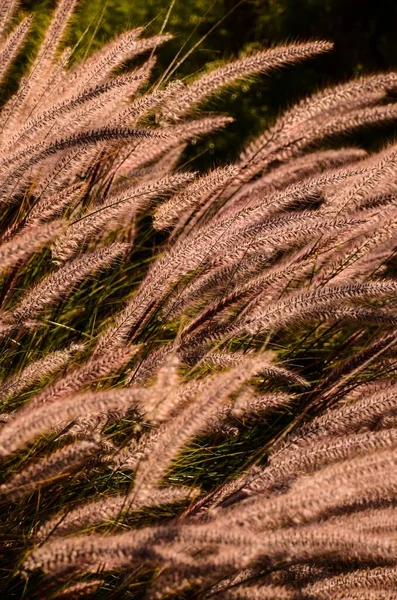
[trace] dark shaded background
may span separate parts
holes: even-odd
[[[209,141],[201,142],[194,150],[204,165],[235,158],[244,142],[266,127],[281,110],[319,87],[367,73],[397,68],[397,0],[241,0],[179,0],[169,3],[165,0],[81,0],[78,12],[71,28],[68,43],[78,43],[77,57],[92,51],[119,32],[138,25],[146,25],[148,34],[158,33],[163,26],[169,9],[172,4],[164,30],[173,34],[175,38],[157,51],[158,63],[155,75],[159,76],[183,46],[183,53],[199,44],[173,75],[182,78],[196,74],[202,69],[250,50],[293,41],[302,41],[315,38],[333,40],[336,48],[331,54],[235,86],[229,93],[211,101],[204,109],[214,112],[229,112],[237,121],[229,127],[227,135],[221,134]],[[53,0],[22,0],[22,9],[36,12],[36,38],[42,29],[55,3]],[[364,137],[363,143],[371,143],[371,136]],[[27,54],[34,52],[31,44]]]

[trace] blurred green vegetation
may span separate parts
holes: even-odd
[[[234,160],[246,140],[266,128],[280,111],[319,87],[365,73],[397,67],[397,0],[380,0],[375,3],[370,0],[170,0],[81,0],[69,33],[68,44],[76,45],[75,57],[79,59],[95,50],[118,33],[139,26],[145,27],[145,36],[167,31],[173,35],[173,39],[157,50],[157,64],[154,77],[159,78],[174,60],[177,64],[173,77],[184,78],[193,76],[204,69],[248,51],[282,43],[316,38],[333,40],[336,48],[331,54],[235,86],[230,92],[210,101],[205,108],[211,112],[227,112],[237,120],[229,126],[227,134],[221,133],[191,149],[188,156],[200,156],[200,166],[209,166],[219,161]],[[36,12],[35,29],[27,55],[33,54],[34,45],[55,4],[55,0],[22,0],[22,9]]]

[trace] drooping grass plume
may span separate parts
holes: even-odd
[[[6,597],[35,598],[290,598],[296,600],[392,597],[397,557],[395,498],[397,488],[396,271],[396,145],[370,152],[338,140],[340,135],[368,125],[395,123],[397,113],[393,96],[397,83],[396,73],[377,74],[323,89],[287,110],[268,130],[247,145],[235,164],[218,165],[203,174],[183,158],[188,143],[229,126],[229,116],[199,112],[210,96],[242,80],[333,50],[330,43],[320,40],[261,50],[185,81],[158,85],[151,79],[157,48],[170,38],[164,34],[145,39],[143,29],[128,30],[80,63],[64,45],[76,0],[59,1],[41,46],[13,96],[8,96],[0,112],[0,275],[0,363],[1,555],[0,586]],[[6,76],[29,33],[30,17],[18,23],[18,2],[0,1],[1,77]]]

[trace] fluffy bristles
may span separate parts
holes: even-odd
[[[332,50],[330,42],[317,41],[265,49],[220,65],[191,80],[151,83],[155,50],[170,38],[165,34],[144,38],[142,28],[125,32],[85,60],[75,63],[71,50],[60,50],[76,0],[60,0],[30,70],[0,111],[0,277],[0,457],[2,465],[0,496],[4,598],[198,598],[311,600],[393,598],[396,577],[397,537],[395,502],[397,487],[396,281],[397,148],[394,144],[375,152],[338,144],[339,135],[364,127],[395,122],[397,111],[391,92],[397,85],[396,73],[378,74],[324,89],[287,110],[267,131],[248,144],[235,164],[215,165],[204,173],[195,170],[184,151],[192,141],[224,131],[233,119],[219,114],[192,115],[214,94],[247,77],[258,76]],[[10,21],[19,4],[13,0],[0,0],[1,78],[7,73],[29,33],[30,17],[13,28]]]

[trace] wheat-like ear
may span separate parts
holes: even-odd
[[[259,306],[253,311],[239,318],[243,329],[252,333],[259,331],[260,329],[281,328],[306,318],[332,318],[336,308],[340,308],[340,304],[356,299],[364,299],[373,297],[373,294],[386,298],[395,295],[395,285],[392,281],[373,282],[358,284],[351,284],[344,286],[327,286],[321,289],[314,290],[310,293],[303,294],[299,293],[293,294],[289,298],[269,306],[264,310]],[[335,316],[339,317],[340,313],[338,311]]]
[[[112,352],[104,353],[100,356],[93,356],[80,366],[72,367],[61,377],[44,388],[41,392],[34,396],[22,411],[30,412],[41,406],[72,395],[82,389],[86,386],[107,377],[123,368],[140,349],[136,346],[124,346],[115,348]]]
[[[8,142],[9,148],[32,141],[33,136],[44,135],[44,129],[48,136],[55,137],[51,130],[57,122],[57,137],[61,131],[70,130],[78,131],[84,125],[93,121],[96,115],[100,110],[104,113],[112,107],[114,113],[117,108],[117,100],[124,99],[127,94],[133,95],[147,78],[150,72],[151,62],[129,74],[116,77],[106,82],[83,90],[79,93],[62,100],[29,119],[24,125]]]
[[[383,262],[384,258],[390,254],[390,246],[396,224],[394,208],[389,211],[386,207],[380,219],[376,218],[367,222],[362,228],[357,230],[357,235],[347,239],[344,245],[328,256],[327,262],[313,279],[315,285],[322,285],[331,281],[335,283],[356,279],[363,279],[366,273],[370,273]]]
[[[194,269],[205,267],[212,263],[216,267],[216,261],[238,261],[247,251],[247,246],[252,252],[263,251],[264,243],[267,251],[270,246],[274,253],[282,233],[287,247],[298,240],[307,241],[307,236],[316,232],[317,236],[320,230],[327,232],[331,224],[333,228],[346,228],[356,221],[342,219],[338,222],[333,219],[328,223],[318,215],[310,213],[297,216],[294,220],[289,216],[274,223],[269,221],[269,228],[274,230],[273,237],[266,233],[266,227],[261,232],[262,236],[258,236],[259,225],[244,229],[245,218],[241,215],[241,222],[231,218],[229,222],[211,222],[198,230],[197,234],[178,241],[162,259],[158,261],[149,272],[139,291],[118,316],[114,326],[104,333],[97,349],[108,347],[112,339],[122,341],[135,326],[150,316],[172,284],[178,282],[182,276],[187,274]],[[303,221],[306,225],[304,230],[299,221]],[[286,226],[280,231],[279,224]],[[317,230],[312,229],[315,223]]]
[[[112,228],[130,221],[135,213],[153,198],[184,185],[194,178],[194,173],[182,173],[165,177],[156,181],[132,188],[119,196],[109,198],[107,202],[87,215],[83,215],[76,223],[70,226],[63,236],[59,236],[53,247],[53,255],[62,260],[69,259],[84,242],[90,240],[97,234],[104,235]]]
[[[171,547],[184,544],[186,553],[190,552],[188,542],[208,551],[201,561],[201,565],[220,569],[233,567],[248,570],[268,567],[276,560],[281,560],[287,564],[311,563],[320,567],[325,565],[327,560],[331,560],[330,566],[336,567],[341,564],[351,563],[355,564],[385,565],[394,563],[395,541],[389,540],[380,534],[376,535],[372,534],[366,535],[364,531],[354,527],[354,518],[352,514],[350,519],[336,518],[331,521],[325,521],[302,527],[286,528],[273,531],[262,537],[256,537],[253,533],[230,519],[227,529],[219,528],[219,521],[215,520],[211,523],[193,524],[177,529],[171,527],[164,531],[164,538],[171,542]],[[210,546],[217,546],[222,552],[208,552]],[[370,548],[375,550],[374,555],[369,559]],[[189,564],[191,557],[187,555],[185,565]],[[241,553],[244,547],[248,552]],[[124,542],[128,544],[127,534]],[[348,521],[352,527],[346,527]],[[118,540],[123,543],[122,536]],[[381,554],[383,545],[384,556]],[[376,514],[376,510],[370,515]]]
[[[392,497],[396,484],[394,475],[390,470],[394,464],[396,451],[395,442],[391,442],[390,449],[373,452],[365,456],[359,456],[324,468],[312,475],[302,477],[292,484],[289,492],[268,502],[260,503],[250,509],[247,507],[247,523],[261,521],[261,526],[265,529],[290,523],[299,523],[312,522],[327,514],[359,503],[363,506],[370,506],[377,503],[382,496],[385,500]],[[263,488],[259,477],[256,482],[250,484],[250,489],[256,489],[256,483],[258,491]],[[338,489],[331,493],[331,487],[337,482]],[[306,502],[310,494],[310,502]]]
[[[157,139],[154,141],[144,141],[140,144],[136,145],[133,150],[123,164],[123,171],[128,173],[135,172],[146,164],[156,160],[167,152],[180,146],[180,144],[207,134],[222,128],[234,121],[229,117],[224,116],[222,117],[209,117],[187,122],[182,125],[164,127],[156,131],[162,134],[163,139]],[[153,108],[152,103],[148,108]],[[145,106],[145,111],[147,110],[147,106]]]
[[[322,393],[322,398],[328,403],[337,401],[342,396],[343,398],[345,386],[349,391],[349,383],[352,387],[357,386],[361,374],[372,364],[378,360],[381,360],[386,353],[393,352],[396,345],[396,337],[394,332],[390,335],[385,334],[377,338],[362,351],[345,363],[344,368],[336,368],[335,370],[324,383],[325,392]],[[341,378],[336,382],[338,372]],[[390,372],[393,372],[393,367]]]
[[[143,29],[138,28],[134,30],[126,32],[117,37],[110,43],[99,50],[85,61],[75,67],[70,74],[70,80],[64,83],[71,85],[70,91],[76,93],[83,89],[88,85],[94,85],[106,81],[116,67],[120,65],[126,60],[159,46],[169,40],[172,36],[167,34],[145,39],[137,39]],[[68,92],[67,86],[63,92]]]
[[[4,30],[7,26],[12,16],[16,11],[19,5],[19,0],[1,0],[0,5],[0,33],[3,37],[4,33]]]
[[[32,19],[31,17],[27,17],[21,22],[9,36],[0,49],[0,80],[3,79],[23,45],[26,39],[26,37],[31,25]]]
[[[158,369],[154,383],[148,390],[148,396],[141,409],[145,412],[147,419],[154,424],[159,424],[167,420],[174,407],[179,402],[178,393],[180,390],[180,377],[178,372],[178,368],[180,363],[179,359],[175,354],[171,354],[166,359],[163,365]]]
[[[189,569],[186,569],[186,566],[179,566],[179,567],[173,564],[163,567],[155,581],[153,582],[148,590],[148,600],[159,600],[164,594],[169,595],[184,595],[188,594],[194,589],[196,585],[203,585],[203,578],[197,569],[192,577],[184,577],[187,573]],[[176,544],[172,552],[174,560],[169,562],[174,562],[181,550],[179,547],[177,551]]]
[[[396,153],[394,149],[389,149],[389,151],[383,154],[378,162],[367,167],[362,174],[358,176],[356,180],[352,179],[351,183],[347,182],[347,189],[343,190],[337,190],[326,203],[325,212],[327,212],[327,204],[331,212],[343,209],[351,212],[363,203],[363,202],[382,181],[386,181],[388,176],[390,176],[396,171]]]
[[[171,84],[162,90],[156,89],[146,94],[136,98],[115,117],[115,122],[118,124],[129,123],[133,125],[138,123],[142,120],[149,114],[155,112],[156,108],[164,102],[164,100],[169,97]],[[135,145],[131,147],[127,146],[121,149],[121,161],[123,164],[135,148]]]
[[[222,405],[232,393],[240,388],[255,375],[272,367],[267,356],[249,356],[236,367],[225,373],[220,374],[208,382],[200,389],[195,391],[197,395],[194,401],[183,407],[173,420],[166,424],[161,432],[138,467],[134,487],[134,498],[136,502],[143,502],[150,495],[151,491],[160,481],[171,460],[189,439],[204,429],[222,410]]]
[[[294,403],[292,397],[284,393],[271,393],[259,395],[253,393],[252,389],[245,389],[236,399],[225,402],[223,407],[221,407],[216,418],[205,427],[205,433],[222,433],[226,435],[236,435],[242,426],[257,419],[264,420],[270,419],[277,413],[283,413],[290,410]]]
[[[199,561],[198,567],[202,566],[204,573],[218,570],[218,573],[229,575],[237,569],[243,569],[252,564],[260,562],[266,566],[275,561],[281,561],[285,564],[330,561],[335,564],[342,561],[363,563],[368,562],[382,564],[393,563],[396,557],[397,547],[393,540],[386,540],[382,537],[364,536],[338,527],[316,526],[314,527],[287,529],[269,533],[259,540],[252,534],[232,531],[223,535],[224,546],[222,553],[212,553]],[[160,557],[164,548],[164,557],[171,558],[173,550],[160,541],[152,548],[157,536],[164,534],[174,538],[174,553],[175,560],[191,566],[197,565],[198,559],[193,563],[192,558],[177,551],[180,541],[186,542],[190,536],[190,544],[204,542],[204,546],[219,544],[222,537],[215,529],[209,530],[191,526],[177,531],[157,531],[153,528],[147,528],[137,532],[111,536],[88,536],[84,538],[71,537],[64,540],[55,541],[33,551],[25,562],[25,568],[29,571],[40,569],[45,572],[60,572],[68,567],[74,570],[83,564],[90,571],[94,571],[101,563],[105,570],[132,566],[140,561],[151,561],[155,556]]]
[[[355,398],[342,398],[340,407],[329,410],[309,423],[300,427],[298,431],[280,444],[276,444],[269,458],[268,467],[260,472],[253,475],[255,481],[254,485],[255,489],[265,489],[274,485],[276,480],[280,482],[279,473],[286,469],[285,473],[293,474],[295,468],[303,468],[304,473],[306,469],[303,463],[307,460],[307,466],[311,469],[316,463],[320,466],[327,462],[328,451],[334,443],[336,452],[349,453],[349,445],[352,441],[352,451],[356,443],[358,451],[361,444],[385,444],[393,443],[393,436],[395,432],[383,429],[373,434],[372,430],[377,428],[383,418],[387,418],[396,412],[394,397],[394,381],[386,379],[382,386],[377,383],[373,386],[360,386],[357,390],[363,389],[363,397],[359,399]],[[374,350],[383,349],[385,340],[381,339],[374,343]],[[390,336],[386,336],[386,343],[390,341]],[[328,458],[334,460],[331,451]],[[302,456],[306,456],[305,460],[301,462]],[[357,363],[361,364],[361,356]]]
[[[72,344],[69,348],[52,352],[42,358],[35,361],[28,365],[19,373],[8,378],[1,382],[0,387],[0,398],[2,401],[16,395],[30,386],[35,382],[44,378],[52,375],[63,367],[67,365],[71,358],[85,347],[81,344]]]
[[[385,430],[377,432],[368,432],[352,434],[333,439],[327,438],[323,440],[309,441],[301,448],[292,444],[290,449],[286,448],[283,452],[276,454],[274,460],[269,461],[269,466],[265,469],[262,479],[263,489],[270,489],[276,486],[280,486],[296,477],[306,473],[319,470],[323,466],[347,459],[353,456],[359,456],[377,449],[392,447],[397,443],[396,429]]]
[[[284,288],[288,281],[299,277],[312,270],[316,258],[309,249],[305,248],[289,256],[283,261],[279,261],[274,267],[269,267],[264,271],[260,271],[269,264],[267,256],[250,255],[247,251],[245,258],[234,261],[229,265],[217,267],[196,276],[191,283],[185,285],[183,289],[172,294],[163,309],[164,313],[169,319],[173,319],[202,299],[204,294],[216,295],[212,301],[207,303],[203,310],[184,327],[184,334],[189,333],[216,315],[220,315],[223,309],[231,307],[245,298],[256,297],[267,289],[274,291],[274,297]],[[323,243],[318,243],[316,248],[318,252],[321,248]],[[329,244],[329,239],[323,238],[324,245]]]
[[[325,521],[331,526],[341,525],[360,533],[392,535],[396,525],[396,512],[392,504],[386,504],[385,508],[381,507],[373,507],[362,510],[358,509],[344,515],[336,515]]]
[[[156,133],[150,133],[148,130],[125,128],[102,127],[100,128],[81,132],[59,139],[45,143],[31,144],[7,158],[0,167],[3,171],[5,176],[1,186],[5,190],[9,189],[12,184],[18,178],[23,175],[28,168],[62,151],[77,148],[86,148],[91,145],[95,145],[105,141],[154,137],[161,136]]]
[[[347,402],[343,405],[327,412],[313,421],[306,434],[309,438],[314,438],[332,435],[345,435],[362,430],[362,429],[375,427],[381,418],[397,413],[397,401],[393,387],[392,389],[375,392],[371,394],[366,394],[361,398],[355,401]]]
[[[175,356],[171,354],[164,361],[163,366],[158,369],[155,384],[148,388],[148,396],[142,399],[140,410],[152,424],[159,424],[179,415],[190,403],[195,401],[197,395],[204,392],[210,381],[205,379],[189,382],[175,386]],[[292,401],[287,394],[279,393],[260,395],[254,395],[252,390],[246,390],[238,397],[220,404],[211,422],[202,425],[204,431],[216,431],[223,428],[224,420],[230,417],[244,418],[250,415],[261,414],[270,410],[288,406]],[[261,376],[274,381],[281,380],[290,381],[301,387],[306,387],[307,383],[302,377],[286,369],[271,364],[270,359],[266,365],[265,358],[261,368]],[[242,355],[228,357],[227,353],[214,353],[201,360],[201,366],[212,365],[232,368],[244,363],[251,357]],[[159,385],[166,375],[168,383]],[[125,456],[130,456],[132,452],[128,449]],[[137,381],[134,376],[131,381]],[[136,451],[135,444],[132,451]]]
[[[237,174],[237,169],[233,167],[227,167],[216,169],[207,175],[192,183],[184,190],[160,206],[155,212],[153,223],[154,227],[159,230],[171,228],[177,222],[179,229],[187,218],[193,211],[203,206],[210,197],[225,185],[227,181]]]
[[[106,560],[110,559],[107,565],[114,564],[115,567],[121,563],[126,563],[126,554],[130,553],[130,557],[129,562],[149,557],[153,554],[147,545],[147,550],[144,550],[144,545],[149,541],[153,534],[145,529],[140,532],[136,532],[135,543],[122,544],[123,540],[118,538],[121,536],[107,536],[104,538],[98,535],[86,536],[81,539],[73,537],[54,541],[39,548],[29,556],[25,564],[27,571],[41,569],[47,572],[54,569],[61,572],[65,567],[76,566],[78,561],[82,565],[87,566],[107,555]],[[104,553],[101,543],[105,538],[109,550]],[[124,550],[123,546],[127,546]],[[118,559],[115,557],[119,555]],[[54,554],[51,553],[55,550]]]
[[[335,87],[326,88],[313,96],[305,99],[284,114],[272,128],[256,140],[250,143],[241,155],[246,179],[265,168],[269,161],[276,157],[286,160],[295,154],[296,143],[300,144],[301,136],[310,133],[319,126],[319,122],[329,119],[334,115],[338,118],[345,113],[376,103],[385,95],[387,91],[396,88],[396,73],[388,73],[348,82]]]
[[[37,542],[43,542],[47,537],[54,538],[61,537],[90,529],[98,525],[123,523],[123,519],[131,512],[165,504],[171,504],[183,502],[193,499],[197,492],[194,488],[178,487],[166,487],[153,490],[152,496],[145,499],[143,504],[136,501],[132,492],[125,495],[110,496],[83,505],[55,517],[44,524],[37,533],[36,538]]]
[[[330,137],[336,136],[342,133],[351,131],[358,128],[380,125],[383,123],[394,122],[397,118],[397,110],[395,104],[391,103],[386,105],[372,106],[352,111],[342,116],[333,116],[323,122],[306,135],[302,135],[294,145],[291,145],[291,155],[297,154],[306,148],[313,144],[317,144],[323,140]],[[275,159],[278,157],[271,157]]]
[[[79,106],[71,106],[72,110],[67,111],[63,118],[57,118],[57,136],[64,134],[69,134],[73,131],[80,131],[96,125],[99,113],[101,116],[101,123],[116,127],[125,125],[125,121],[117,118],[117,115],[123,110],[129,96],[133,96],[144,83],[150,74],[149,70],[143,67],[137,74],[125,74],[111,80],[112,84],[99,86],[98,92],[95,97],[86,101]],[[51,137],[56,138],[53,134]],[[44,124],[48,126],[46,122]]]
[[[341,182],[347,181],[361,175],[364,177],[368,171],[368,167],[352,168],[330,170],[318,176],[308,178],[302,182],[288,186],[284,189],[272,193],[268,196],[260,194],[257,196],[249,194],[245,197],[244,187],[240,197],[239,195],[232,196],[223,209],[214,217],[218,219],[233,218],[234,227],[239,227],[242,222],[247,227],[248,225],[269,217],[273,213],[287,208],[291,206],[298,207],[305,201],[312,199],[316,199],[327,187],[334,186]]]
[[[300,157],[294,158],[264,174],[257,180],[246,184],[232,195],[226,205],[229,210],[231,206],[243,208],[265,201],[267,195],[278,190],[282,190],[299,181],[304,192],[306,183],[310,183],[316,174],[332,169],[350,164],[355,168],[359,165],[356,163],[368,155],[362,149],[348,148],[342,148],[337,150],[326,150],[310,152]],[[313,198],[316,193],[313,189]]]
[[[263,363],[261,367],[262,374],[271,379],[279,379],[305,387],[309,385],[304,378],[280,365],[272,364],[272,359],[275,359],[270,352],[267,357],[268,361],[267,365],[265,361],[265,355],[263,355]],[[231,367],[235,367],[244,363],[251,358],[250,354],[218,352],[209,353],[202,359],[201,364],[205,365],[209,365],[220,368]]]
[[[128,244],[114,244],[106,248],[97,250],[87,255],[68,264],[49,275],[41,282],[28,291],[18,305],[10,311],[3,315],[4,321],[11,329],[23,325],[29,326],[32,320],[42,311],[44,307],[58,301],[71,293],[78,284],[83,281],[91,274],[101,269],[109,267],[113,262],[117,260],[128,250]]]
[[[304,593],[326,600],[334,598],[334,594],[340,592],[349,593],[354,590],[358,593],[362,594],[364,589],[375,593],[379,593],[381,598],[383,590],[394,590],[397,573],[395,566],[383,567],[354,570],[349,573],[327,578],[323,580],[307,586],[303,590]]]
[[[43,42],[39,50],[38,54],[32,67],[32,74],[31,81],[39,80],[40,77],[52,63],[54,59],[55,53],[61,40],[72,14],[77,4],[77,0],[58,0],[58,2],[49,27],[48,28]]]
[[[245,418],[257,415],[263,415],[268,412],[280,411],[291,408],[294,402],[294,398],[282,392],[264,394],[260,395],[247,392],[241,394],[232,405],[230,414],[238,418]]]
[[[279,600],[294,600],[296,597],[295,591],[286,587],[271,585],[265,585],[257,586],[253,585],[248,587],[240,587],[237,589],[228,590],[227,587],[224,592],[224,598],[228,600],[267,600],[265,599],[273,600],[276,598]]]
[[[46,484],[67,476],[79,468],[91,457],[98,451],[98,445],[91,442],[78,441],[63,448],[24,468],[5,483],[0,486],[0,495],[7,498],[7,501],[15,502],[35,490]]]
[[[295,63],[314,55],[323,53],[332,49],[332,44],[328,42],[309,42],[305,44],[286,46],[258,52],[250,56],[236,60],[218,68],[189,85],[179,96],[177,101],[170,102],[162,111],[167,118],[178,119],[217,90],[237,80],[259,72],[266,72],[284,65]]]
[[[51,220],[59,216],[71,205],[78,200],[85,188],[84,184],[80,183],[75,184],[67,187],[56,194],[47,196],[45,194],[36,201],[32,208],[28,213],[25,223],[25,228],[31,228]]]
[[[4,456],[8,455],[37,437],[46,433],[56,430],[61,426],[65,426],[81,416],[106,414],[119,408],[133,408],[141,394],[139,389],[125,388],[121,390],[111,390],[97,393],[89,392],[79,395],[73,396],[69,399],[55,400],[50,404],[46,404],[33,410],[17,412],[1,431],[0,436],[0,453]]]
[[[0,268],[1,270],[10,268],[22,263],[43,246],[47,244],[57,236],[58,236],[65,227],[65,223],[58,221],[54,221],[48,224],[33,228],[25,233],[17,235],[9,241],[0,246]]]
[[[44,96],[45,92],[53,85],[56,80],[54,77],[56,51],[72,13],[78,0],[59,0],[58,4],[37,55],[30,69],[29,75],[23,80],[20,89],[14,98],[10,100],[6,112],[8,115],[7,130],[12,132],[16,122],[25,120],[28,117],[36,110]]]
[[[83,598],[89,594],[93,594],[97,592],[103,583],[103,579],[97,578],[91,578],[90,580],[84,581],[79,582],[68,585],[60,590],[55,592],[54,598],[65,600],[75,600],[82,597]]]
[[[388,540],[381,536],[364,536],[351,531],[347,531],[340,527],[331,528],[317,523],[314,527],[290,528],[270,533],[264,538],[263,543],[256,543],[252,540],[250,545],[249,535],[244,541],[244,536],[240,534],[241,543],[235,547],[227,550],[214,559],[214,564],[234,566],[239,568],[259,562],[267,566],[276,561],[281,561],[285,564],[306,563],[331,564],[336,565],[341,563],[362,564],[391,564],[395,561],[396,545],[395,540]],[[245,540],[249,551],[242,557],[241,552]]]

